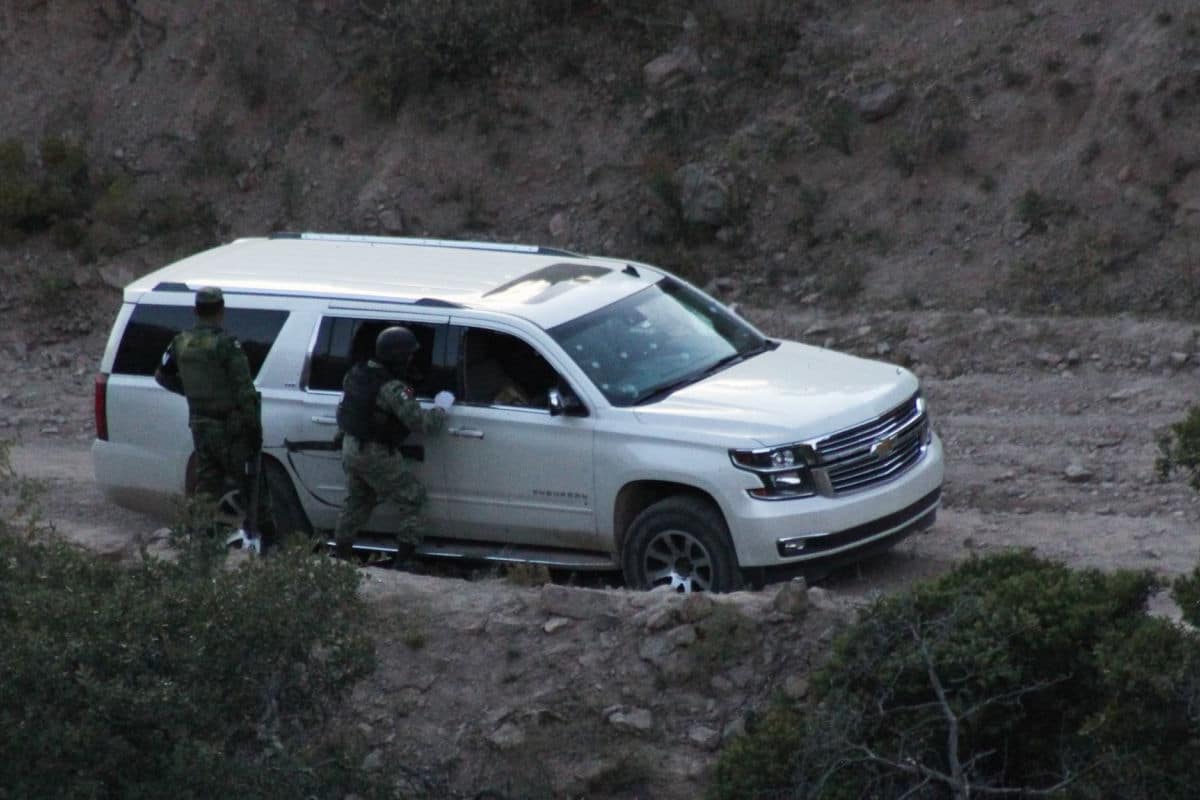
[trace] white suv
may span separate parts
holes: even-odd
[[[621,569],[629,586],[726,591],[803,567],[860,557],[934,521],[943,477],[942,454],[915,377],[905,369],[794,342],[773,340],[686,282],[649,265],[525,246],[322,234],[288,234],[234,241],[166,266],[127,285],[96,381],[95,474],[104,492],[121,506],[168,514],[194,482],[185,400],[157,386],[153,371],[173,334],[192,325],[193,291],[209,284],[224,290],[227,329],[241,340],[263,398],[264,468],[280,527],[310,533],[332,530],[346,491],[339,453],[332,447],[342,376],[384,327],[402,323],[419,337],[415,387],[425,405],[443,388],[458,396],[441,434],[412,434],[404,447],[431,499],[424,555],[528,562],[569,569]],[[380,506],[356,547],[391,550],[396,510]]]

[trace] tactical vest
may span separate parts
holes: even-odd
[[[236,387],[231,385],[224,362],[220,338],[223,334],[219,330],[201,328],[185,332],[177,341],[175,354],[180,376],[188,402],[190,412],[195,415],[210,417],[221,417],[236,408]]]
[[[363,365],[359,364],[351,368],[345,383],[343,397],[337,409],[337,422],[341,430],[362,442],[376,442],[391,447],[397,447],[409,434],[409,428],[398,418],[378,408],[377,398],[382,385],[395,378],[387,369],[373,364]]]

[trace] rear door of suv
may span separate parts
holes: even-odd
[[[453,371],[445,364],[446,314],[332,306],[319,314],[313,327],[299,392],[292,392],[279,410],[286,419],[285,445],[289,462],[299,480],[299,490],[308,495],[305,502],[313,525],[324,528],[332,527],[346,496],[346,481],[339,452],[332,444],[337,431],[336,410],[342,395],[342,378],[353,363],[371,355],[377,333],[392,325],[403,325],[411,329],[421,343],[409,377],[418,398],[428,408],[434,394],[442,388],[453,389]],[[444,530],[449,514],[443,482],[444,466],[437,434],[429,436],[414,430],[406,439],[403,450],[415,475],[427,489],[430,499],[428,513],[429,533],[436,536]],[[386,504],[377,509],[367,529],[385,534],[398,526],[397,510]]]

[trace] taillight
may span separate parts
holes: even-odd
[[[96,436],[98,440],[108,441],[106,407],[106,395],[108,375],[102,372],[96,374],[94,385],[94,409]]]

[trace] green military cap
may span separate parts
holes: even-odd
[[[220,287],[202,287],[196,292],[195,303],[196,310],[215,310],[223,307],[224,303],[223,294]]]

